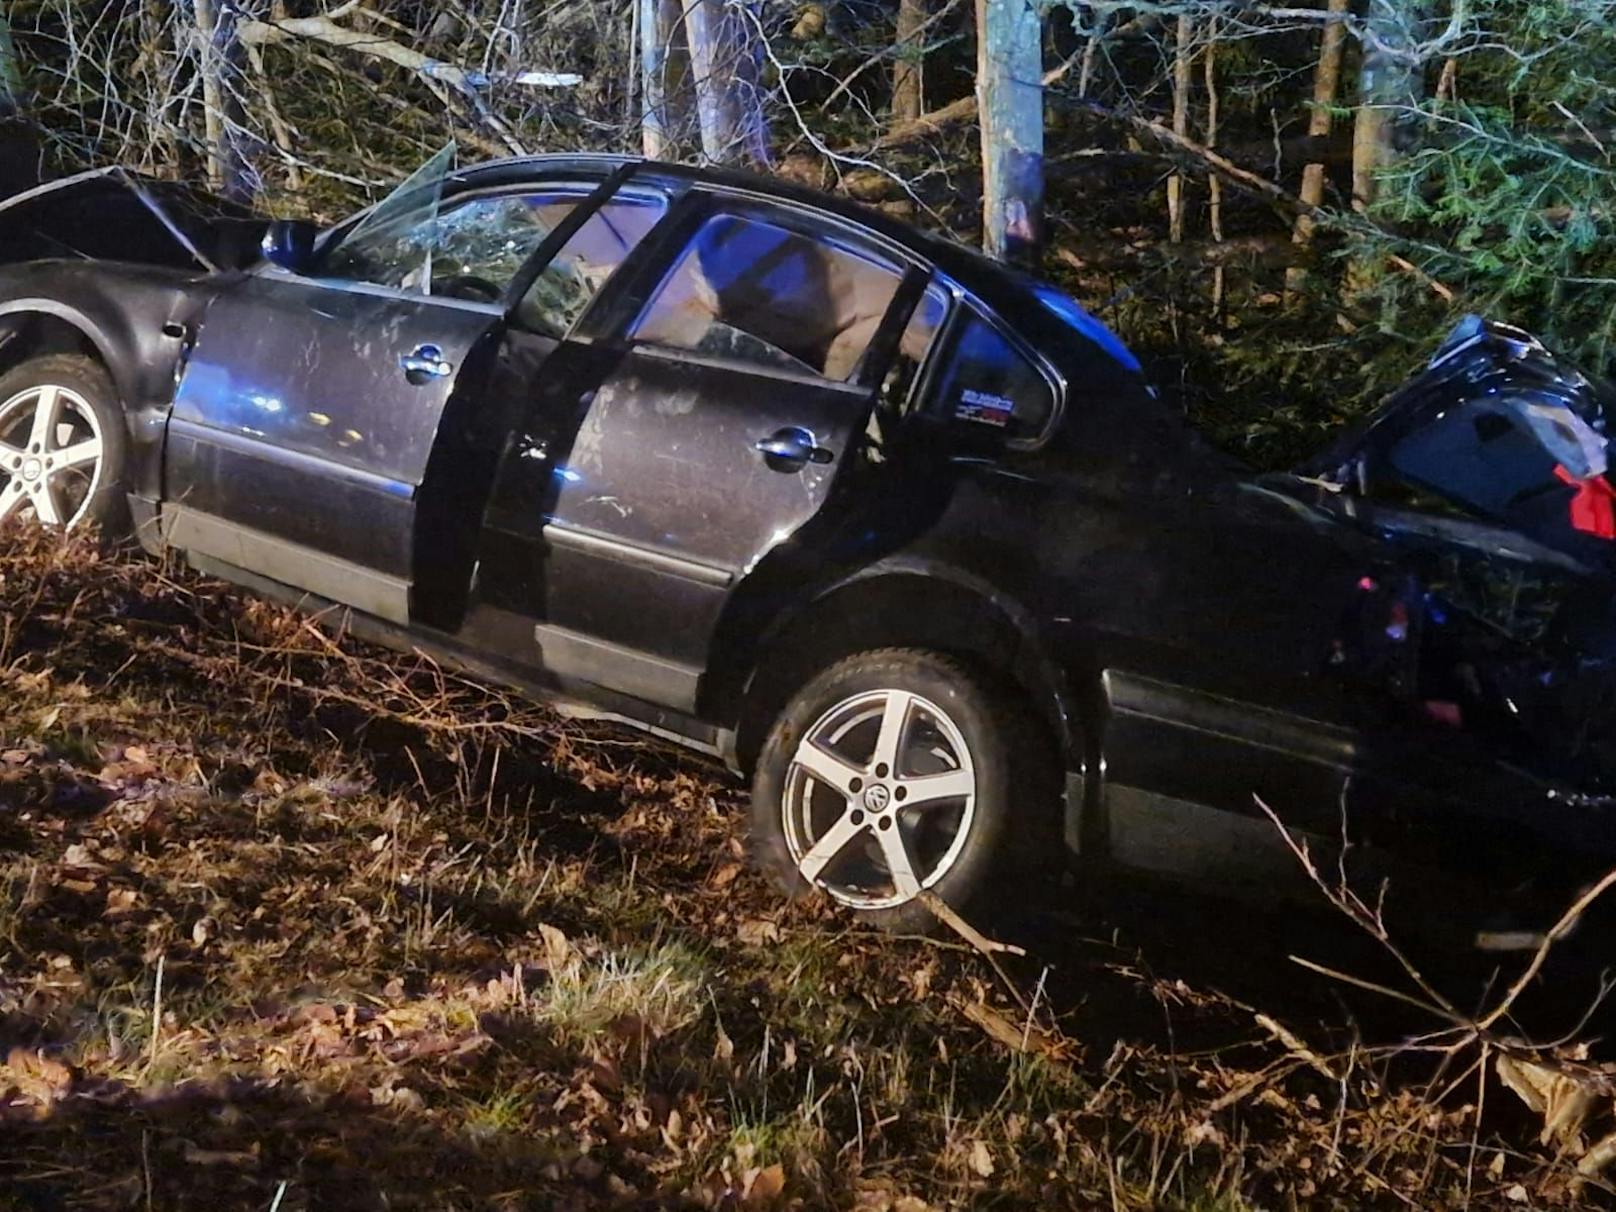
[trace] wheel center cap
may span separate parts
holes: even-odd
[[[43,470],[43,465],[40,459],[31,457],[24,461],[21,468],[22,478],[27,481],[33,481],[39,478]]]
[[[885,811],[890,801],[891,792],[884,784],[874,783],[865,790],[863,798],[865,807],[871,812],[878,813]]]

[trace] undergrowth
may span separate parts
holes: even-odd
[[[383,653],[343,637],[339,618],[316,622],[135,554],[103,555],[92,541],[11,530],[0,549],[0,1209],[763,1208],[1186,1208],[1433,1206],[1565,1197],[1553,1160],[1504,1146],[1464,1102],[1397,1087],[1367,1063],[1307,1061],[1237,1001],[1152,972],[1140,957],[1074,932],[1058,955],[1016,962],[1010,986],[963,943],[875,936],[815,904],[783,907],[743,862],[741,788],[705,762],[605,725],[582,726],[406,654]]]

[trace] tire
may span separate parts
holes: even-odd
[[[812,680],[791,699],[770,728],[753,779],[751,834],[755,861],[788,896],[799,897],[817,888],[867,922],[897,932],[928,932],[937,921],[917,892],[928,889],[958,911],[987,889],[1010,848],[1012,797],[1018,783],[1042,790],[1047,784],[1023,759],[1049,766],[1046,754],[1029,755],[1027,739],[1037,733],[1020,703],[953,658],[921,650],[885,649],[847,657]],[[1056,819],[1055,803],[1022,803],[1015,807],[1025,826],[1040,833]],[[904,721],[895,735],[888,719]]]
[[[100,363],[84,356],[55,354],[33,358],[0,377],[0,525],[30,513],[43,524],[70,528],[97,524],[108,537],[121,537],[129,528],[125,491],[127,438],[123,412],[112,380]]]

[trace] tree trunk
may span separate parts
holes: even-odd
[[[760,82],[763,48],[752,0],[690,0],[685,10],[685,25],[695,83],[697,108],[704,158],[712,163],[732,163],[749,160],[764,166],[769,162],[766,121],[763,112]]]
[[[1178,15],[1175,42],[1172,130],[1181,138],[1188,137],[1189,94],[1191,86],[1192,48],[1194,33],[1194,17],[1186,10]],[[1184,195],[1188,179],[1182,172],[1175,172],[1168,181],[1169,238],[1172,243],[1179,243],[1183,241],[1185,222]]]
[[[1219,18],[1215,13],[1208,18],[1206,48],[1204,54],[1204,77],[1207,96],[1205,138],[1208,149],[1216,149],[1221,119],[1217,69]],[[1217,174],[1210,174],[1208,182],[1208,213],[1210,233],[1215,244],[1224,241],[1223,213],[1223,181]],[[1222,314],[1226,289],[1226,270],[1220,259],[1213,268],[1212,310],[1215,317]]]
[[[0,11],[0,114],[19,113],[23,104],[23,80],[11,34],[9,19]]]
[[[919,39],[926,17],[926,0],[899,0],[895,42],[896,56],[893,69],[892,119],[895,126],[918,119],[924,108],[923,83],[923,45]]]
[[[1345,44],[1345,22],[1342,18],[1350,12],[1350,0],[1328,0],[1327,12],[1336,18],[1325,25],[1321,40],[1320,55],[1315,74],[1308,138],[1314,147],[1322,148],[1331,131],[1333,123],[1331,109],[1336,103]],[[1299,196],[1306,206],[1317,207],[1322,203],[1326,178],[1326,167],[1322,160],[1312,159],[1304,167]],[[1311,214],[1305,212],[1297,214],[1293,232],[1293,241],[1299,250],[1305,250],[1311,242],[1316,222]],[[1292,266],[1286,273],[1286,292],[1293,296],[1306,281],[1305,266]]]
[[[984,186],[984,246],[990,255],[1005,260],[1031,260],[1041,241],[1044,137],[1040,14],[1028,0],[976,0],[978,54],[977,97],[980,120]]]
[[[1368,0],[1359,93],[1353,144],[1353,208],[1363,211],[1375,200],[1378,174],[1398,159],[1397,131],[1423,96],[1423,65],[1413,58],[1420,46],[1428,18],[1428,0]]]
[[[227,199],[250,202],[254,193],[251,169],[245,151],[246,136],[242,101],[243,47],[237,35],[239,13],[236,0],[193,0],[195,21],[198,30],[203,90],[205,131],[211,189]]]
[[[677,20],[676,0],[635,0],[640,43],[642,149],[645,156],[654,160],[669,157],[672,149],[668,108],[668,63]]]

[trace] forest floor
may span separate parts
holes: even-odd
[[[1299,945],[1333,966],[1368,972],[1347,928],[1152,891],[1100,896],[1073,879],[1017,890],[1002,918],[976,925],[1029,951],[989,957],[956,935],[900,939],[857,929],[819,903],[784,906],[743,862],[743,788],[713,765],[609,725],[575,723],[450,675],[420,656],[382,653],[189,571],[15,529],[0,542],[0,1209],[813,1208],[898,1212],[962,1206],[1209,1209],[1566,1204],[1569,1169],[1536,1149],[1534,1128],[1495,1084],[1478,1115],[1477,1058],[1386,1052],[1409,1030],[1378,999],[1289,964]]]

